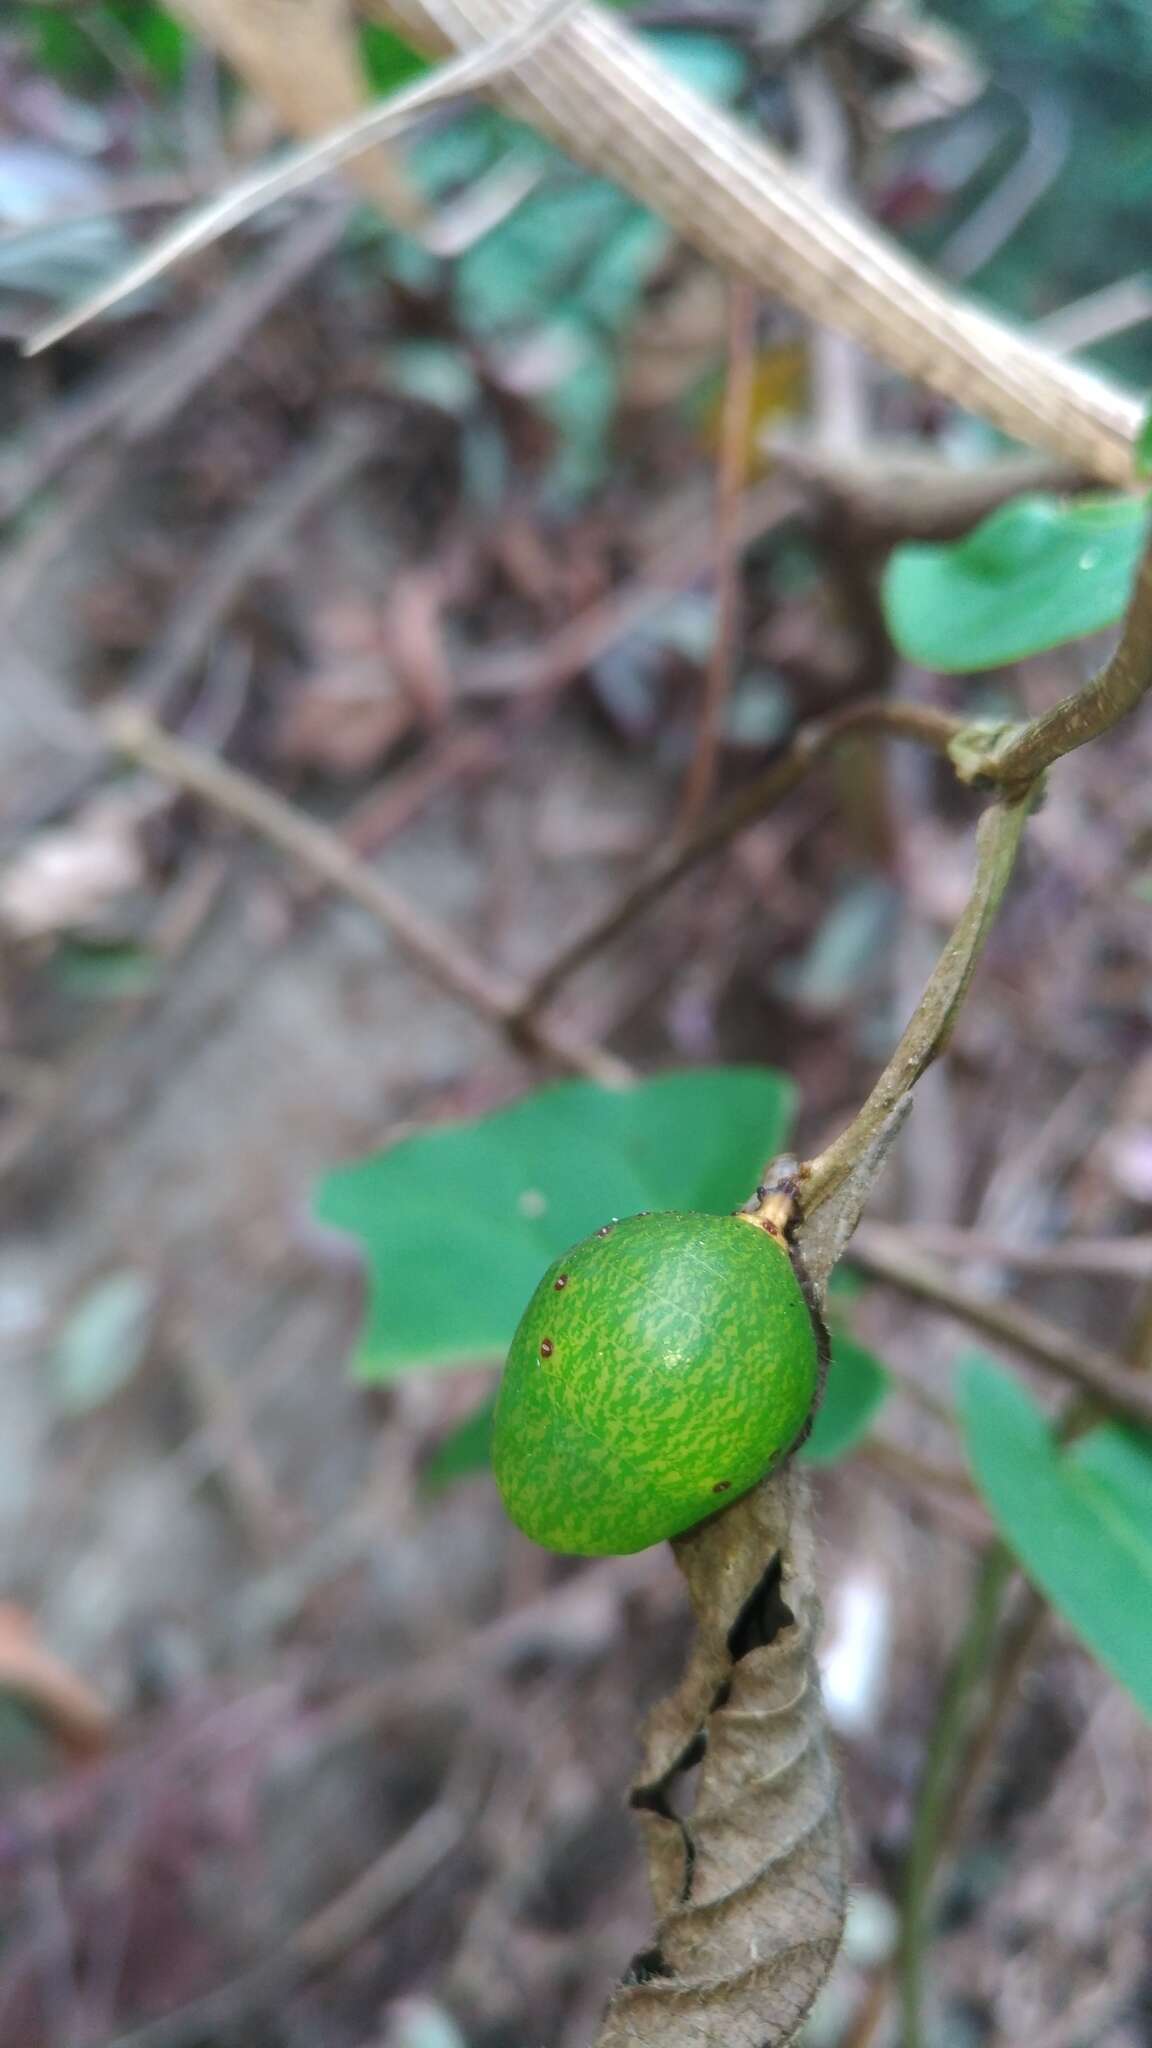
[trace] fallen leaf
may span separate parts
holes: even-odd
[[[103,1752],[109,1743],[112,1721],[110,1709],[95,1690],[43,1644],[34,1619],[16,1603],[0,1603],[0,1690],[16,1697],[44,1723],[60,1745],[76,1761],[86,1761]]]
[[[438,567],[412,567],[402,569],[394,577],[381,623],[381,637],[389,670],[426,728],[443,723],[454,695],[453,671],[444,631],[445,577]]]
[[[0,872],[0,927],[18,939],[41,939],[98,926],[115,903],[145,883],[146,871],[140,839],[141,809],[139,801],[121,794],[95,798],[64,828],[41,832],[27,842]]]
[[[85,1292],[58,1336],[50,1359],[56,1404],[65,1414],[85,1414],[103,1405],[127,1383],[142,1362],[148,1345],[156,1296],[151,1283],[139,1271],[127,1269],[106,1275]]]

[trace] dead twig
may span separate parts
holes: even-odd
[[[108,2048],[191,2048],[223,2029],[229,2029],[283,1997],[352,1950],[431,1876],[462,1843],[476,1820],[480,1803],[474,1792],[466,1801],[456,1791],[429,1808],[356,1879],[317,1913],[301,1925],[271,1957],[204,1997],[118,2037]]]
[[[998,1237],[994,1232],[933,1224],[884,1227],[895,1243],[897,1235],[912,1252],[960,1262],[980,1261],[1019,1271],[1064,1274],[1075,1272],[1112,1275],[1139,1280],[1152,1278],[1152,1235],[1108,1238],[1069,1238],[1043,1244],[1021,1244]]]
[[[372,856],[407,827],[426,805],[454,785],[485,776],[495,770],[505,757],[505,748],[496,734],[463,723],[454,725],[430,745],[411,766],[394,773],[343,817],[339,829],[341,838],[361,858]],[[292,890],[295,903],[302,905],[317,899],[325,885],[310,873]]]
[[[109,746],[239,822],[366,909],[436,981],[498,1027],[534,1046],[570,1069],[610,1085],[624,1085],[632,1078],[631,1070],[611,1054],[553,1022],[521,1026],[522,992],[470,953],[463,941],[411,906],[399,892],[356,857],[337,835],[249,776],[199,748],[172,737],[142,707],[122,700],[106,709],[100,722]]]
[[[550,1002],[568,979],[699,864],[792,793],[816,765],[847,739],[870,733],[911,740],[945,753],[961,728],[958,721],[929,708],[868,700],[803,728],[776,762],[699,826],[687,841],[661,849],[641,875],[606,911],[554,957],[538,975],[524,999],[522,1014],[525,1023]]]
[[[852,1247],[852,1259],[861,1269],[913,1299],[918,1300],[977,1329],[1102,1402],[1110,1411],[1126,1415],[1146,1428],[1152,1425],[1152,1389],[1145,1378],[1110,1354],[1024,1306],[979,1296],[935,1263],[910,1249],[903,1234],[874,1223],[861,1224]]]

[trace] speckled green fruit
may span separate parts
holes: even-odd
[[[541,1280],[513,1337],[497,1404],[493,1442],[493,1467],[510,1517],[535,1541],[559,1552],[584,1555],[627,1554],[686,1530],[751,1487],[795,1442],[814,1400],[818,1367],[815,1328],[787,1252],[775,1237],[737,1216],[670,1212],[636,1216],[604,1227],[557,1259]]]

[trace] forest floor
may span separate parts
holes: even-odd
[[[689,1636],[678,1577],[664,1552],[584,1567],[547,1558],[510,1531],[487,1477],[427,1496],[421,1465],[492,1377],[487,1367],[362,1389],[345,1372],[362,1300],[357,1264],[309,1221],[310,1189],[323,1169],[434,1121],[483,1114],[548,1073],[427,976],[376,919],[202,804],[116,762],[101,743],[97,707],[127,690],[188,738],[276,787],[495,968],[524,978],[615,895],[674,824],[693,748],[712,565],[712,452],[693,428],[624,407],[608,485],[579,510],[547,512],[534,488],[549,442],[528,402],[489,390],[468,420],[390,385],[378,345],[435,333],[443,309],[390,292],[363,255],[340,255],[331,205],[200,261],[151,309],[89,331],[45,361],[6,360],[0,505],[9,521],[0,610],[10,676],[0,697],[0,1542],[7,1606],[0,1610],[0,2048],[580,2048],[649,1921],[639,1851],[624,1804],[640,1715],[676,1676]],[[1119,1349],[1152,1272],[1152,1065],[1151,714],[1056,776],[947,1061],[922,1087],[876,1211],[949,1256],[966,1281]],[[808,1150],[851,1114],[914,1000],[968,884],[974,806],[920,758],[860,752],[734,840],[566,989],[556,1014],[649,1072],[701,1061],[767,1061],[794,1077]],[[1145,1907],[1152,1870],[1152,1737],[1135,1710],[1055,1623],[1039,1642],[994,1771],[958,1843],[938,1952],[942,2047],[1142,2048],[1152,2022]],[[861,1451],[815,1480],[827,1605],[826,1684],[844,1764],[856,1897],[845,1956],[810,2028],[814,2048],[883,2041],[897,1882],[923,1743],[986,1523],[950,1431],[919,1399],[896,1398]],[[1084,671],[1082,649],[974,683],[890,670],[861,626],[859,566],[819,491],[779,487],[743,563],[742,680],[719,771],[736,788],[802,719],[882,685],[949,708],[1048,704]],[[853,1303],[855,1332],[929,1399],[945,1391],[972,1332],[873,1283]],[[1133,1244],[1128,1268],[1028,1261],[1053,1236]],[[499,434],[506,468],[480,492],[474,474]]]

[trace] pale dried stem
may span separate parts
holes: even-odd
[[[102,729],[110,747],[239,822],[366,909],[438,983],[496,1025],[521,1032],[540,1049],[566,1067],[608,1085],[622,1085],[634,1078],[629,1068],[601,1047],[587,1043],[557,1023],[519,1028],[520,991],[470,953],[463,941],[415,908],[334,834],[248,775],[202,749],[170,735],[141,707],[123,701],[110,706],[102,716]]]
[[[523,64],[503,75],[495,90],[501,105],[652,208],[721,268],[786,301],[811,318],[850,336],[887,364],[987,418],[1016,440],[1045,449],[1112,483],[1133,483],[1132,447],[1144,410],[1138,397],[1075,365],[940,284],[851,208],[829,197],[750,127],[692,90],[619,17],[587,4]],[[364,11],[391,23],[427,50],[466,49],[526,18],[524,0],[363,0]]]

